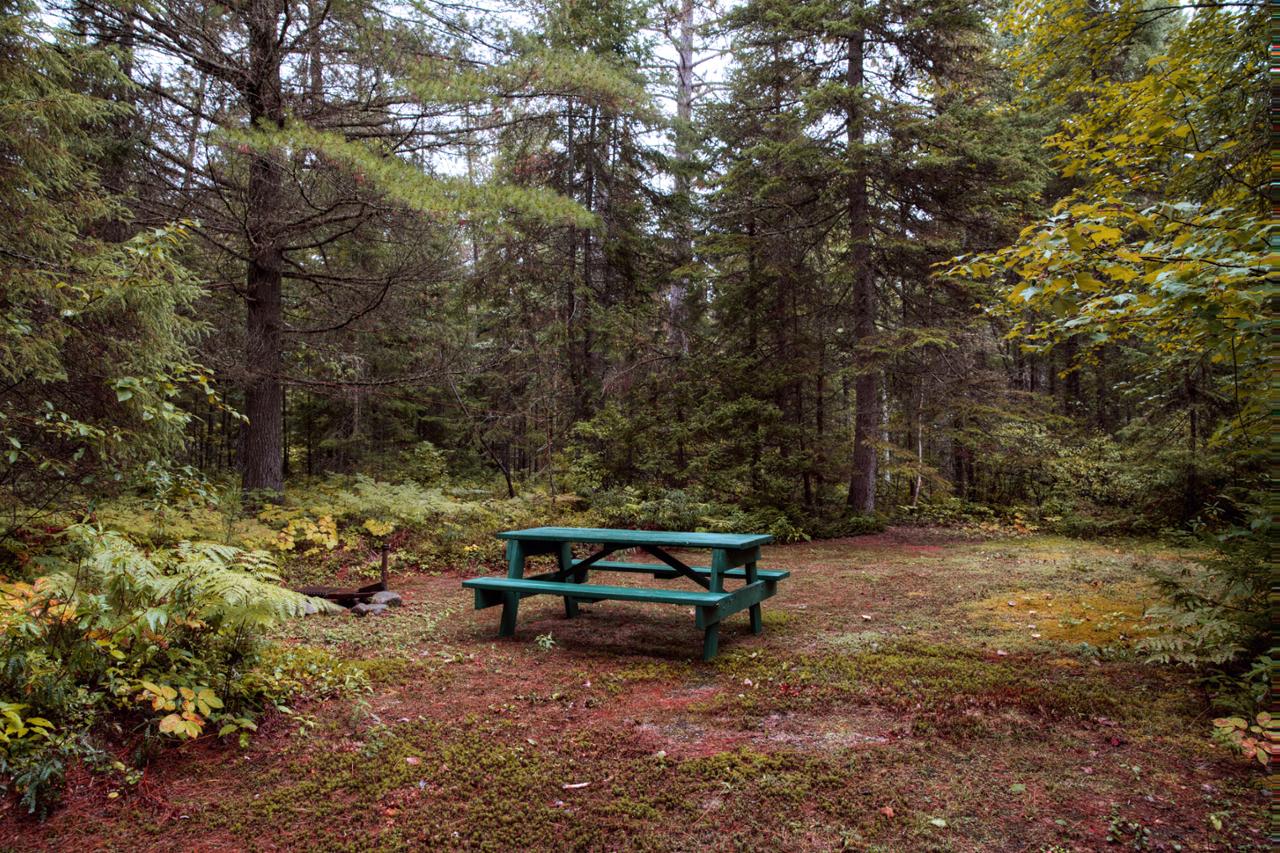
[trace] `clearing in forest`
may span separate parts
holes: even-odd
[[[366,669],[373,687],[362,701],[329,700],[271,716],[246,750],[200,741],[162,753],[136,789],[116,792],[103,777],[74,776],[65,806],[43,825],[8,813],[0,837],[5,849],[199,849],[768,850],[1095,850],[1107,848],[1174,850],[1264,849],[1264,800],[1257,768],[1211,744],[1205,700],[1186,675],[1142,663],[1133,648],[1145,632],[1146,567],[1181,556],[1150,542],[1094,544],[1043,536],[977,541],[926,529],[894,529],[883,535],[768,548],[764,565],[790,569],[793,577],[765,609],[765,634],[753,637],[745,615],[724,625],[725,651],[709,665],[697,660],[697,634],[687,613],[674,608],[615,602],[582,606],[582,617],[567,622],[559,598],[527,599],[514,641],[495,638],[495,611],[474,611],[458,574],[400,576],[407,606],[378,617],[316,616],[285,626],[284,640],[333,648]]]

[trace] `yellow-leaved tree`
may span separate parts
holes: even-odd
[[[1143,395],[1162,419],[1149,430],[1151,444],[1178,447],[1200,520],[1220,549],[1207,566],[1162,580],[1172,605],[1160,610],[1170,631],[1147,646],[1154,658],[1217,667],[1218,694],[1241,707],[1264,701],[1272,665],[1267,630],[1266,514],[1261,504],[1265,465],[1268,309],[1274,297],[1269,283],[1266,102],[1265,7],[1260,3],[1199,3],[1189,6],[1150,0],[1053,0],[1015,3],[1004,20],[1013,65],[1026,92],[1023,107],[1055,117],[1057,127],[1045,142],[1057,161],[1059,194],[1044,216],[1026,226],[1015,242],[995,252],[954,258],[941,274],[991,286],[996,297],[989,310],[1007,320],[1010,340],[1032,352],[1067,345],[1079,366],[1120,351],[1137,367],[1129,392]],[[1199,474],[1208,459],[1229,473],[1208,487]]]

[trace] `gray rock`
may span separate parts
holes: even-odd
[[[403,605],[403,601],[402,596],[398,593],[390,591],[380,591],[373,594],[370,599],[370,603],[385,605],[389,607],[399,607]]]
[[[311,600],[309,599],[303,602],[303,612],[304,616],[314,615],[319,612],[319,607]]]
[[[351,613],[358,617],[363,617],[369,615],[378,615],[386,612],[388,605],[376,603],[359,603],[351,608]]]

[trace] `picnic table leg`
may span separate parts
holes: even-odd
[[[520,595],[517,593],[509,592],[504,594],[504,600],[500,626],[500,636],[510,637],[514,636]],[[524,550],[521,543],[515,539],[507,541],[508,577],[518,579],[523,577],[525,559]]]
[[[726,553],[721,549],[714,549],[712,554],[709,592],[724,592],[723,577],[724,573],[728,568],[728,561]],[[716,621],[705,626],[704,633],[703,661],[711,661],[718,652],[718,647],[720,624]]]
[[[716,657],[718,650],[719,630],[720,626],[719,622],[713,622],[705,627],[704,634],[703,662],[708,662]]]
[[[763,630],[761,605],[758,603],[749,607],[751,627],[753,634],[758,635],[762,634]],[[753,561],[746,564],[746,580],[748,584],[757,582],[758,578],[757,563]]]
[[[561,543],[558,555],[559,572],[565,576],[567,582],[580,583],[585,579],[585,570],[581,574],[572,571],[572,548],[571,543]],[[571,619],[578,615],[578,601],[565,596],[564,603],[566,618]]]
[[[723,581],[725,572],[729,569],[729,562],[725,550],[717,548],[713,550],[710,571],[710,576],[709,591],[717,593],[724,591]]]

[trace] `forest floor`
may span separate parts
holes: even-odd
[[[395,578],[407,605],[381,617],[314,616],[287,626],[285,639],[328,647],[362,663],[374,687],[363,700],[331,699],[270,717],[247,749],[206,741],[167,751],[152,764],[140,785],[119,791],[107,778],[76,773],[64,807],[43,824],[8,814],[0,825],[0,847],[7,849],[273,849],[694,850],[1242,850],[1266,848],[1264,784],[1258,768],[1210,743],[1205,699],[1183,673],[1141,663],[1131,649],[1146,627],[1146,567],[1181,557],[1151,542],[1091,543],[1041,536],[977,540],[937,529],[893,529],[881,535],[767,548],[765,565],[793,571],[765,607],[765,633],[752,637],[744,613],[725,624],[716,661],[700,663],[700,635],[686,609],[613,602],[583,606],[580,619],[565,620],[559,599],[527,599],[514,640],[496,638],[498,610],[473,611],[459,573],[407,574]]]

